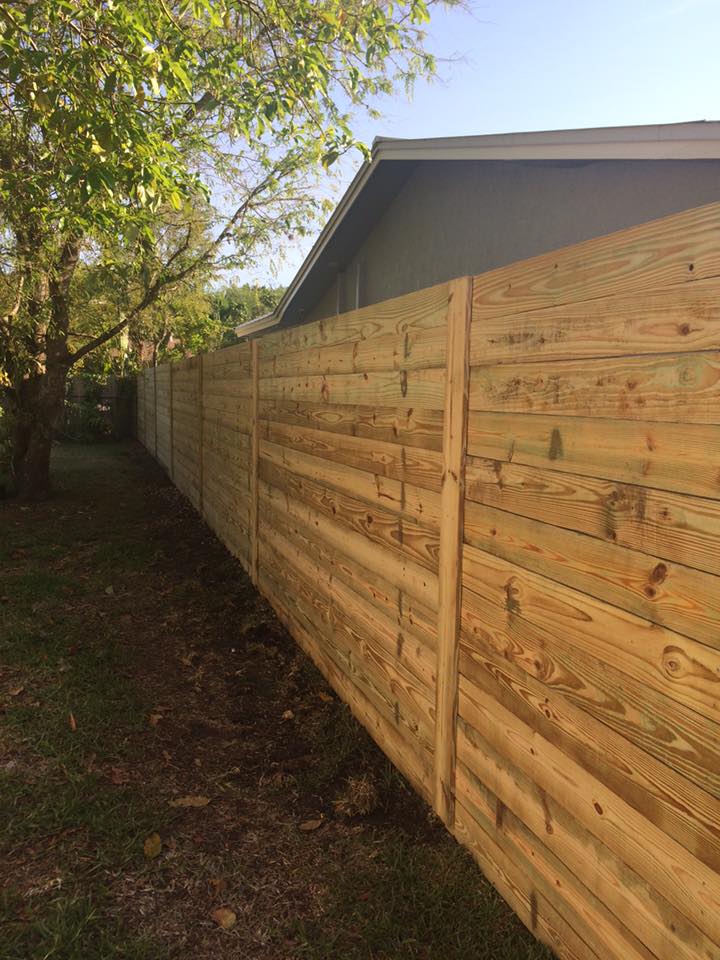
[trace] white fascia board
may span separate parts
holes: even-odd
[[[279,321],[281,315],[277,311],[273,311],[252,319],[236,326],[233,330],[238,337],[247,337],[259,332],[268,330],[276,325]]]

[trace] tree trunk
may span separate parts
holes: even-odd
[[[63,413],[68,372],[74,360],[68,349],[68,336],[70,316],[70,286],[80,255],[80,238],[72,235],[64,242],[57,262],[49,273],[43,286],[42,304],[49,300],[50,320],[44,338],[44,363],[42,371],[31,375],[21,383],[17,397],[17,423],[14,454],[14,468],[18,493],[23,499],[45,499],[50,494],[50,460],[54,435]]]
[[[68,368],[67,364],[55,362],[47,365],[45,372],[27,380],[22,384],[17,403],[17,418],[13,456],[14,469],[18,493],[23,499],[37,500],[46,498],[50,492],[50,460],[54,434],[63,413]]]

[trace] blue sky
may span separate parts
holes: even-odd
[[[476,0],[469,12],[436,9],[428,29],[428,47],[439,57],[455,58],[449,63],[440,63],[438,79],[417,86],[411,103],[403,95],[379,105],[385,115],[379,120],[362,119],[356,129],[368,144],[374,136],[427,137],[632,124],[658,123],[720,118],[720,0]],[[312,242],[286,247],[284,264],[276,281],[289,282]],[[346,185],[360,163],[345,164],[340,186]],[[271,280],[260,268],[256,279]]]

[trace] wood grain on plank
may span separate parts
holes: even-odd
[[[469,458],[466,467],[466,496],[472,501],[588,534],[607,541],[720,575],[720,501],[618,482],[484,458]]]
[[[315,347],[325,347],[343,344],[351,352],[355,342],[366,342],[391,333],[403,335],[444,326],[448,300],[448,284],[440,284],[435,286],[321,320],[269,333],[259,339],[261,364],[274,356]]]
[[[460,676],[460,715],[463,721],[482,733],[490,744],[552,797],[561,792],[564,808],[651,885],[715,943],[720,939],[720,877],[626,802],[494,699],[479,695],[475,687]]]
[[[401,589],[427,607],[437,608],[437,575],[414,561],[411,557],[389,549],[382,545],[369,539],[365,534],[339,523],[320,512],[309,502],[297,499],[264,480],[261,473],[259,489],[262,511],[264,502],[294,518],[313,525],[316,529],[318,538],[324,539],[327,545],[338,551],[351,557],[370,569],[378,569]]]
[[[259,476],[286,494],[305,503],[340,527],[349,529],[364,535],[368,540],[386,548],[401,558],[408,558],[436,575],[438,566],[439,534],[435,526],[404,518],[391,511],[383,509],[381,505],[369,505],[359,500],[355,496],[327,487],[322,483],[306,480],[261,460]]]
[[[472,368],[470,387],[470,408],[474,410],[514,413],[633,420],[720,424],[720,353],[702,352],[650,356],[552,361],[535,364],[482,365]]]
[[[405,643],[395,620],[378,604],[374,603],[328,571],[322,563],[307,555],[300,544],[276,530],[274,526],[261,520],[262,537],[283,565],[288,562],[299,575],[310,581],[328,602],[330,614],[329,618],[334,630],[344,631],[349,641],[361,645],[369,643],[382,650],[382,655],[390,664],[395,663],[420,685],[425,707],[433,702],[435,687],[435,652],[419,642]],[[432,708],[427,712],[432,724]]]
[[[435,768],[435,787],[434,810],[450,829],[454,819],[455,732],[457,712],[457,671],[462,582],[461,574],[463,534],[464,480],[468,391],[468,354],[472,282],[470,278],[463,278],[450,284],[450,302],[448,311],[447,354],[448,359],[446,385],[444,441],[442,459],[442,477],[438,579],[438,618]]]
[[[465,513],[465,542],[485,551],[636,614],[641,617],[720,649],[720,580],[713,575],[553,525],[468,501]],[[686,667],[678,663],[677,668],[681,674]]]
[[[476,456],[590,476],[720,500],[720,425],[658,423],[534,415],[486,413],[470,411],[468,423],[468,452]]]
[[[284,377],[260,380],[260,396],[261,400],[310,401],[315,403],[350,404],[384,406],[400,406],[442,409],[444,401],[445,369],[424,369],[422,370],[342,374],[324,376]]]
[[[511,264],[476,277],[473,302],[473,321],[563,304],[644,291],[657,291],[659,287],[695,281],[720,275],[720,202],[707,205]]]
[[[565,811],[563,807],[489,745],[479,732],[464,723],[459,732],[458,796],[475,811],[481,812],[485,823],[496,821],[498,832],[516,839],[520,859],[543,862],[545,848],[568,868],[571,879],[558,885],[569,898],[570,916],[590,917],[602,941],[621,958],[638,953],[668,960],[695,960],[699,956],[712,956],[713,946],[706,937],[624,863]],[[586,925],[583,930],[584,938],[593,942]]]
[[[321,632],[328,631],[323,650],[366,694],[396,727],[404,728],[406,739],[416,739],[423,750],[432,751],[434,735],[433,705],[422,685],[378,643],[372,631],[365,630],[361,624],[350,621],[345,610],[324,596],[316,584],[284,556],[276,555],[267,541],[261,543],[261,561],[263,570],[288,592],[289,602],[303,610]]]
[[[707,717],[695,709],[696,697],[688,707],[683,703],[683,690],[677,690],[669,683],[660,686],[652,668],[643,673],[638,663],[633,667],[624,661],[616,667],[614,655],[596,655],[592,635],[605,627],[622,632],[623,626],[604,619],[614,608],[596,610],[591,599],[539,577],[537,583],[540,592],[533,594],[535,575],[468,546],[464,558],[463,642],[474,650],[476,644],[499,654],[613,729],[714,796],[720,798],[720,740],[717,717]],[[585,619],[591,638],[584,637]]]
[[[259,455],[261,460],[278,468],[292,472],[308,480],[318,482],[371,504],[433,526],[439,525],[440,507],[440,497],[438,493],[342,464],[263,440],[260,440]]]
[[[324,459],[346,464],[371,473],[410,483],[427,489],[439,491],[441,487],[442,469],[441,455],[433,451],[370,439],[268,421],[261,423],[261,433],[264,439],[288,448],[305,452]]]
[[[320,375],[379,372],[390,370],[414,370],[445,366],[447,337],[444,325],[433,328],[391,333],[329,345],[316,345],[299,350],[270,353],[264,351],[260,369],[261,377]]]
[[[497,610],[489,607],[489,602],[477,596],[469,608],[463,626],[459,672],[482,691],[495,698],[653,822],[661,823],[665,831],[716,872],[720,865],[720,800],[705,788],[711,778],[701,772],[701,787],[686,773],[699,758],[704,762],[720,752],[717,746],[692,751],[682,737],[682,718],[673,714],[672,705],[652,693],[645,699],[640,685],[611,670],[611,676],[561,642],[553,643],[544,661],[540,660],[539,633],[526,624],[502,631]],[[613,702],[605,700],[606,710],[600,715],[596,707],[601,691],[596,676],[607,691],[616,675],[622,681],[615,689],[616,698],[629,692],[624,717],[619,704],[615,705],[616,722],[606,722]],[[717,734],[717,724],[704,723],[704,744]],[[681,770],[673,761],[672,753],[682,754]],[[693,727],[702,726],[701,718],[693,717]],[[655,742],[652,751],[646,746],[654,734]],[[672,716],[672,726],[664,723],[663,716]],[[567,689],[574,682],[577,688],[568,696]],[[652,731],[647,720],[653,718]]]
[[[486,823],[463,798],[458,798],[454,833],[458,841],[470,850],[486,877],[496,888],[531,932],[550,947],[560,960],[604,960],[604,955],[598,956],[579,936],[572,925],[555,908],[556,898],[548,899],[538,893],[534,879],[516,858],[507,854],[498,842],[497,831],[494,822]]]
[[[357,718],[365,727],[376,742],[422,797],[429,798],[431,790],[431,757],[427,751],[414,748],[412,743],[388,721],[370,700],[322,650],[316,629],[295,609],[291,609],[280,587],[260,569],[259,588],[272,604],[282,622]]]
[[[538,894],[548,900],[597,954],[611,960],[657,960],[654,956],[607,907],[587,883],[588,868],[575,874],[555,852],[551,844],[545,842],[546,832],[535,833],[513,811],[511,790],[507,798],[497,790],[505,784],[492,776],[489,785],[473,774],[466,765],[468,751],[464,749],[464,761],[458,771],[458,791],[466,808],[472,811],[473,818],[494,834],[495,841],[505,850],[508,857],[521,865],[532,881]],[[472,732],[465,727],[459,731],[459,749],[464,748]]]
[[[667,287],[658,292],[650,290],[530,311],[516,315],[491,315],[472,326],[470,355],[471,365],[487,363],[521,363],[641,354],[653,354],[720,349],[720,278],[714,278]]]
[[[387,579],[383,565],[365,566],[352,556],[328,543],[318,534],[317,529],[310,519],[302,519],[296,514],[291,516],[275,502],[262,499],[262,518],[266,529],[271,526],[308,556],[312,556],[333,581],[340,581],[378,607],[395,622],[398,633],[398,655],[402,655],[405,644],[417,642],[434,654],[436,648],[437,612],[403,591],[401,584]]]
[[[426,410],[408,406],[394,408],[369,406],[333,404],[320,404],[301,401],[261,400],[259,406],[259,418],[323,431],[366,438],[375,441],[390,442],[437,451],[442,450],[443,410]]]

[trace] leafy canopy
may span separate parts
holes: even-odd
[[[0,202],[5,222],[26,231],[29,223],[81,235],[94,230],[125,233],[132,242],[140,231],[152,240],[152,214],[167,203],[179,211],[187,200],[211,196],[232,158],[241,155],[278,176],[299,164],[321,161],[328,165],[355,143],[346,110],[392,88],[394,81],[433,69],[431,58],[423,52],[421,26],[429,17],[425,1],[373,2],[366,0],[140,0],[13,0],[0,4],[0,93],[3,113],[0,134]]]

